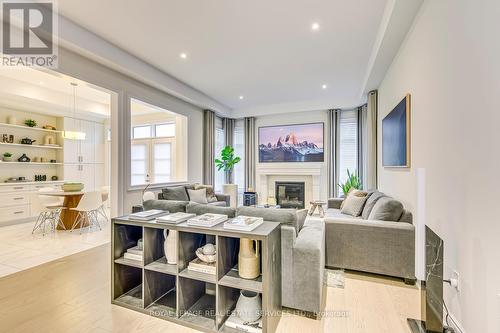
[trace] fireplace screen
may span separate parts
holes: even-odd
[[[294,208],[301,209],[305,208],[305,201],[304,203],[305,195],[305,182],[275,182],[275,192],[277,205],[279,205],[283,208]]]

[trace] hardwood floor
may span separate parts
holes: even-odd
[[[110,304],[110,245],[106,244],[89,250],[0,278],[0,332],[46,332],[57,333],[90,332],[95,333],[122,332],[198,332],[187,328],[116,306]],[[278,331],[283,333],[328,332],[351,333],[410,333],[406,323],[406,317],[418,318],[420,313],[419,292],[416,287],[410,287],[399,281],[358,274],[346,273],[345,289],[327,288],[326,316],[320,321],[285,313],[281,319]]]

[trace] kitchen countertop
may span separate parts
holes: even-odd
[[[64,183],[64,181],[62,180],[58,180],[56,181],[35,181],[17,182],[4,182],[0,183],[0,186],[19,185],[30,185],[43,184],[47,184]]]

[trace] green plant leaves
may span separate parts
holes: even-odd
[[[360,178],[357,174],[356,171],[353,173],[351,173],[348,168],[347,170],[347,174],[348,178],[344,184],[338,184],[339,187],[342,191],[345,197],[347,195],[351,188],[360,189],[362,189],[362,182]]]
[[[214,160],[216,166],[218,170],[219,171],[223,169],[228,172],[231,172],[236,164],[241,161],[241,157],[234,156],[234,148],[230,146],[226,146],[221,150],[221,154],[220,159],[218,158]]]

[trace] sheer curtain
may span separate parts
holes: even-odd
[[[242,205],[243,199],[243,193],[245,190],[245,144],[244,123],[244,119],[239,119],[235,121],[234,134],[234,141],[233,146],[235,150],[235,155],[241,158],[240,162],[236,164],[233,175],[234,175],[234,183],[238,185],[238,205]]]
[[[215,143],[215,115],[213,111],[209,110],[204,110],[203,136],[204,140],[203,151],[203,184],[214,185],[215,177],[215,167],[214,163],[215,155],[214,151]]]

